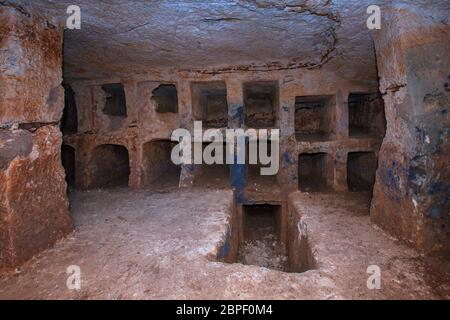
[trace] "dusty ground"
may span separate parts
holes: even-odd
[[[387,299],[450,299],[450,257],[442,258],[426,258],[388,235],[370,222],[368,211],[369,205],[368,194],[362,192],[341,194],[312,194],[296,192],[289,197],[298,215],[307,226],[308,241],[311,247],[318,265],[319,270],[333,278],[334,284],[343,297]],[[368,276],[367,267],[371,265],[378,265],[381,270],[381,290],[368,291],[366,284]]]
[[[248,265],[260,266],[275,270],[286,271],[287,257],[286,252],[282,246],[278,244],[278,240],[273,231],[268,228],[260,230],[266,234],[259,240],[246,240],[240,244],[239,249],[237,262],[239,262]]]
[[[436,260],[425,262],[423,258],[413,251],[391,239],[370,224],[364,197],[360,195],[316,195],[314,199],[296,192],[291,199],[307,224],[310,241],[320,268],[300,274],[279,272],[255,266],[222,263],[211,261],[223,241],[232,208],[232,191],[198,189],[168,193],[156,193],[144,190],[135,191],[118,189],[107,191],[76,192],[72,196],[72,211],[76,224],[76,231],[68,238],[58,243],[54,248],[39,255],[23,266],[18,274],[5,275],[0,278],[0,299],[153,299],[162,298],[193,299],[242,299],[257,298],[266,299],[407,298],[449,298],[449,263]],[[378,264],[382,270],[382,290],[370,291],[366,288],[366,269],[368,264]],[[79,265],[82,273],[82,289],[78,292],[66,288],[66,268],[71,265]]]
[[[244,225],[244,238],[240,243],[236,262],[248,265],[253,265],[265,267],[271,269],[282,271],[288,271],[287,264],[287,258],[286,246],[280,243],[279,235],[276,229],[276,213],[269,208],[256,206],[248,210],[251,212],[246,214]]]

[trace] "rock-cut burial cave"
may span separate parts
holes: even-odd
[[[370,1],[274,1],[270,0],[166,1],[100,1],[0,0],[0,299],[450,299],[450,1],[387,1]],[[193,149],[178,154],[189,161],[173,161],[180,142],[172,134],[180,129],[192,136],[184,145]],[[67,268],[75,266],[81,273],[79,287],[74,289],[67,280]],[[367,281],[373,268],[380,270],[382,287],[373,289]],[[227,140],[230,131],[243,133],[241,142]],[[263,169],[276,162],[276,174],[263,174]],[[197,123],[203,126],[199,141],[193,132]],[[201,157],[210,152],[215,160],[209,163]]]

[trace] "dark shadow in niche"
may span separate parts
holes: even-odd
[[[171,159],[171,155],[172,149],[178,144],[169,140],[154,140],[143,144],[143,167],[144,169],[142,182],[144,186],[148,186],[159,189],[162,188],[178,187],[181,170],[180,166],[173,163]]]
[[[204,163],[200,165],[196,165],[197,167],[195,173],[194,186],[198,187],[202,187],[222,189],[230,187],[230,165],[226,164],[226,142],[207,142],[203,144],[203,153],[207,147],[213,157],[219,157],[220,154],[215,154],[216,149],[222,149],[222,164],[208,164]]]
[[[217,81],[211,82],[200,82],[192,84],[192,98],[193,114],[195,119],[203,121],[203,127],[212,128],[222,128],[228,126],[228,114],[227,91],[225,82]]]
[[[253,82],[244,84],[245,123],[248,128],[271,128],[276,125],[276,121],[278,105],[278,84],[275,82],[261,81],[263,82]]]
[[[384,107],[384,102],[380,94],[376,93],[371,94],[357,93],[350,93],[348,100],[349,126],[349,136],[355,138],[363,138],[365,137],[378,138],[382,139],[385,133],[386,123]]]
[[[103,113],[110,116],[121,117],[127,117],[126,99],[123,85],[119,83],[115,84],[106,84],[102,86],[102,90],[105,92],[106,100],[105,105],[103,109]]]
[[[334,111],[333,96],[298,96],[295,101],[295,131],[297,140],[302,141],[322,141],[330,139],[334,132],[334,117],[333,113]]]
[[[299,190],[305,192],[324,192],[330,189],[329,177],[330,171],[330,161],[329,156],[325,153],[304,153],[300,154],[298,164],[298,172]]]
[[[76,167],[75,158],[75,149],[72,147],[68,145],[62,145],[61,150],[61,158],[62,164],[65,170],[67,186],[71,188],[75,186],[75,171]]]
[[[347,167],[347,177],[348,189],[351,191],[372,191],[375,182],[375,178],[377,167],[377,160],[376,156],[374,152],[352,152],[348,154]]]
[[[90,188],[105,188],[123,186],[127,186],[130,172],[128,149],[120,145],[106,144],[108,145],[101,145],[96,147],[93,152],[91,157],[90,166],[91,177],[90,182]]]
[[[262,191],[268,192],[277,190],[279,186],[277,179],[277,174],[271,175],[263,175],[261,169],[270,167],[270,164],[262,164],[258,155],[257,163],[250,163],[250,157],[251,143],[247,141],[246,148],[246,153],[247,173],[247,178],[246,189],[256,191]],[[267,143],[267,156],[272,158],[272,144],[270,140]],[[258,140],[254,142],[258,144],[258,149],[259,151],[261,141]]]
[[[152,92],[152,97],[156,104],[156,112],[161,113],[178,113],[178,98],[176,86],[171,84],[162,84]]]
[[[60,128],[63,134],[64,135],[68,135],[77,133],[78,127],[78,122],[77,109],[75,97],[75,94],[71,87],[67,84],[63,84],[65,92],[65,104],[62,117],[61,122]]]

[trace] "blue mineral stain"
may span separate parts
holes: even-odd
[[[186,166],[189,173],[192,173],[194,170],[195,166],[192,164],[190,164]]]
[[[243,106],[232,106],[230,110],[230,116],[231,122],[238,125],[238,127],[242,127],[244,123],[244,110]]]
[[[247,197],[246,199],[245,193],[244,191],[240,191],[235,193],[235,202],[238,204],[244,204],[248,202]]]
[[[225,243],[220,248],[217,255],[217,260],[221,260],[227,257],[229,253],[231,248],[230,243],[232,236],[233,233],[231,227],[228,227],[226,236]]]
[[[438,200],[434,207],[427,213],[427,217],[431,219],[436,219],[440,218],[445,217],[450,210],[450,183],[435,182],[431,184],[431,185],[428,191],[428,195],[433,197]]]
[[[440,137],[441,140],[445,140],[446,142],[446,139],[444,139],[450,136],[450,127],[444,127],[441,132],[439,137]]]
[[[442,191],[445,191],[444,185],[442,183],[438,182],[433,182],[428,190],[428,194],[431,195],[437,194],[438,193]]]
[[[237,160],[235,157],[235,164],[230,165],[230,179],[231,185],[235,190],[235,199],[237,203],[241,203],[245,202],[245,198],[244,191],[246,184],[246,165],[244,164],[236,164]]]
[[[389,197],[395,201],[399,200],[400,195],[399,192],[400,178],[398,174],[398,170],[396,161],[393,161],[391,167],[380,167],[380,178],[381,176],[383,182],[387,187],[389,191],[387,194]]]
[[[439,207],[435,207],[431,209],[428,215],[429,218],[434,219],[439,218],[441,214],[441,211]]]
[[[390,187],[395,186],[397,185],[398,179],[398,178],[393,168],[389,168],[387,171],[386,176],[387,185]]]
[[[242,190],[245,188],[246,180],[246,168],[245,164],[232,164],[230,168],[231,174],[231,186],[237,190]]]
[[[290,152],[285,151],[287,152],[284,152],[282,158],[284,163],[285,162],[287,164],[293,164],[294,162],[289,153]]]
[[[408,181],[408,185],[416,195],[422,192],[427,192],[423,190],[423,189],[429,180],[427,177],[428,173],[427,172],[427,167],[426,163],[427,159],[425,155],[418,155],[412,159],[411,163],[408,168],[407,175]]]
[[[412,181],[416,180],[417,176],[417,171],[416,173],[415,167],[409,167],[408,172],[408,180]]]

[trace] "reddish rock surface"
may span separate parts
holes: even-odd
[[[1,156],[0,177],[0,267],[7,267],[19,265],[40,251],[54,244],[54,242],[72,230],[72,222],[68,212],[65,176],[61,163],[60,156],[61,134],[58,129],[52,126],[45,126],[32,133],[22,130],[14,131],[0,130],[1,141],[0,146]],[[9,159],[3,158],[6,153]]]
[[[326,235],[321,241],[324,259],[332,258],[334,247],[327,244],[328,238],[340,237],[339,260],[368,257],[348,252],[346,241],[353,235],[353,245],[368,235],[363,244],[353,247],[354,252],[387,250],[391,258],[382,262],[387,268],[396,257],[415,258],[415,252],[402,256],[403,247],[368,229],[369,217],[360,220],[345,214],[328,217],[329,212],[342,209],[344,191],[371,191],[376,175],[371,212],[372,221],[425,253],[448,252],[450,248],[450,174],[449,167],[450,41],[448,1],[393,1],[381,1],[383,12],[382,30],[373,32],[375,48],[366,23],[366,8],[372,1],[240,1],[139,3],[135,1],[118,0],[117,4],[80,0],[84,17],[82,30],[67,31],[65,41],[65,83],[72,114],[65,110],[72,124],[62,140],[59,123],[63,114],[62,57],[64,12],[71,0],[0,1],[0,268],[17,266],[72,230],[61,158],[61,142],[68,151],[65,163],[74,186],[85,189],[117,186],[142,187],[157,189],[214,185],[217,179],[234,188],[236,204],[272,203],[283,205],[280,229],[295,228],[296,219],[288,221],[287,201],[290,194],[296,196],[290,213],[303,215],[323,201],[327,205],[314,212],[320,220],[312,221],[313,239]],[[253,176],[251,168],[233,165],[217,175],[199,166],[173,166],[168,156],[171,132],[178,127],[192,129],[194,121],[199,119],[221,128],[275,127],[280,129],[280,170],[276,177]],[[74,250],[68,242],[58,256],[52,257],[62,269],[61,253],[76,253],[80,258],[96,256],[99,237],[109,237],[102,220],[96,220],[92,214],[81,226],[79,248],[91,240],[91,251]],[[367,297],[363,291],[352,292],[354,281],[346,288],[348,278],[329,276],[340,285],[330,287],[314,284],[306,297]],[[247,281],[229,284],[233,287],[223,297],[274,297],[273,287],[264,285],[265,294],[255,291],[252,273],[246,268]],[[164,284],[160,293],[151,295],[144,291],[139,297],[196,297],[187,283],[181,294],[168,291]],[[300,290],[302,281],[295,276],[281,275],[286,281],[278,289],[288,297],[299,298],[303,295],[286,294],[286,288],[293,283]],[[159,197],[159,206],[177,218],[184,208],[179,211],[166,204],[176,193]],[[83,192],[77,199],[87,199],[94,205],[103,205],[102,191],[95,191],[96,199]],[[389,295],[381,294],[380,298],[408,296],[401,282]],[[135,297],[120,291],[120,286],[113,296],[88,292],[85,297]],[[156,93],[161,86],[170,86],[177,94],[162,97]],[[183,272],[173,276],[174,264],[166,264],[171,283],[177,283]],[[110,243],[109,254],[100,257],[101,261],[118,252],[119,243]],[[183,268],[195,278],[205,266],[202,261],[198,269]],[[29,297],[52,295],[43,280],[45,294],[27,293]],[[143,220],[159,231],[159,219]],[[94,211],[79,204],[78,216]],[[197,199],[184,198],[199,208],[206,204]],[[144,190],[139,209],[144,210],[148,200]],[[98,274],[95,264],[89,277],[95,284]],[[418,288],[410,297],[427,297]],[[10,297],[16,284],[12,281],[6,295]],[[322,191],[331,192],[330,198],[316,195]],[[215,96],[211,105],[205,97],[206,93]],[[341,270],[352,273],[357,263]],[[342,221],[349,225],[348,231],[339,228]],[[91,219],[99,234],[88,228]],[[131,209],[124,207],[119,220]],[[126,191],[122,200],[134,198]],[[279,275],[273,275],[273,283],[279,283]],[[166,235],[178,234],[168,227]],[[361,273],[357,284],[365,285]],[[355,104],[361,111],[351,112]],[[345,288],[341,295],[335,288]],[[212,296],[208,290],[201,297]],[[29,274],[18,281],[27,281]],[[417,284],[412,280],[407,288]]]
[[[48,247],[72,230],[72,223],[68,210],[65,176],[60,157],[62,137],[58,124],[61,117],[64,104],[62,81],[62,29],[33,12],[29,12],[21,7],[1,4],[0,9],[0,189],[0,269],[14,267],[22,263],[40,251]]]
[[[35,13],[22,12],[12,7],[0,5],[0,120],[0,125],[15,123],[56,122],[60,120],[64,103],[63,87],[61,87],[62,77],[62,29]]]
[[[372,220],[395,235],[412,243],[419,249],[428,252],[437,251],[450,252],[450,170],[449,166],[450,154],[450,118],[449,114],[450,100],[450,55],[450,30],[448,25],[433,18],[432,8],[413,6],[407,9],[393,4],[386,13],[386,29],[375,33],[375,40],[380,78],[380,90],[384,96],[387,120],[387,132],[380,152],[378,168],[371,213]]]

